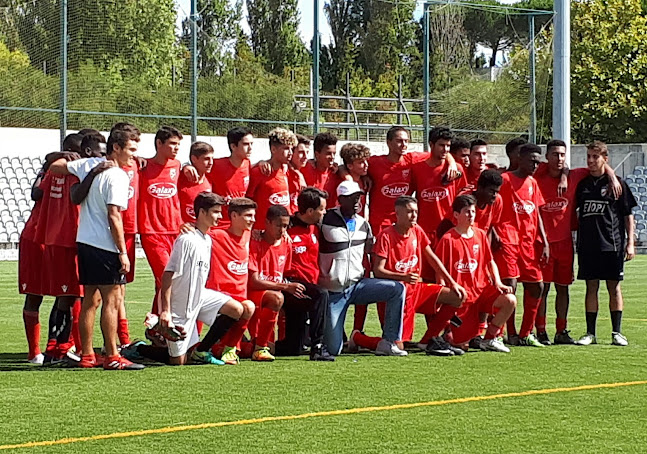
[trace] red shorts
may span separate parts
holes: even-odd
[[[494,259],[500,274],[501,279],[517,279],[521,282],[542,282],[542,275],[539,262],[541,255],[537,255],[537,248],[534,242],[523,241],[519,244],[502,244],[500,249],[494,253]]]
[[[26,239],[21,238],[19,244],[19,267],[18,271],[19,293],[22,294],[43,295],[43,270],[42,266],[44,246]]]
[[[560,285],[567,286],[573,283],[574,279],[574,253],[573,242],[570,238],[565,240],[551,243],[549,243],[550,251],[549,261],[542,267],[543,281],[547,283],[554,283]]]
[[[148,261],[155,279],[155,285],[156,289],[161,288],[161,279],[165,268],[168,263],[173,246],[178,234],[140,234],[141,242]]]
[[[136,258],[135,253],[136,249],[135,238],[136,234],[132,233],[124,233],[127,254],[130,262],[130,271],[126,275],[126,282],[129,283],[133,282],[135,273],[135,262]]]
[[[414,285],[406,285],[407,295],[406,294],[405,305],[403,315],[403,323],[402,340],[407,342],[412,340],[415,327],[415,313],[428,314],[434,314],[437,310],[437,300],[442,290],[443,286],[435,284],[418,283]]]
[[[460,308],[456,315],[461,319],[462,323],[460,327],[452,327],[453,343],[457,345],[462,344],[477,336],[479,333],[480,320],[479,313],[487,313],[492,314],[494,311],[493,305],[497,298],[503,294],[493,285],[488,285],[483,291],[476,301],[472,303],[467,303]]]
[[[83,296],[81,285],[79,283],[77,248],[51,245],[44,246],[43,261],[44,278],[42,290],[43,294],[56,297],[61,296]]]

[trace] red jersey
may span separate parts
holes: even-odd
[[[443,177],[447,172],[448,163],[446,161],[441,165],[434,167],[429,166],[427,162],[423,161],[413,165],[411,170],[412,178],[412,184],[415,190],[419,208],[419,218],[418,223],[431,238],[435,235],[436,229],[442,220],[452,214],[452,204],[459,190],[467,186],[467,181],[465,176],[465,172],[461,165],[457,164],[458,168],[462,173],[462,177],[447,184],[443,184]]]
[[[234,198],[245,197],[250,181],[250,161],[246,159],[242,163],[240,167],[235,167],[231,162],[229,157],[225,157],[214,160],[211,172],[207,173],[207,178],[211,184],[213,192],[226,198]],[[219,223],[219,228],[228,228],[230,221],[227,209],[223,209],[223,218]]]
[[[40,213],[42,205],[41,200],[35,202],[35,204],[30,213],[30,215],[21,233],[21,238],[33,242],[35,242],[37,226],[40,221]]]
[[[503,208],[503,202],[501,197],[498,193],[493,204],[487,204],[482,210],[476,205],[476,215],[474,225],[488,233],[492,226],[496,225],[500,222]]]
[[[249,187],[246,195],[258,204],[256,212],[256,219],[257,225],[264,225],[264,222],[268,208],[273,205],[280,205],[284,206],[289,210],[290,206],[289,187],[286,171],[283,167],[273,171],[269,176],[264,176],[259,167],[255,167],[251,170]]]
[[[466,290],[468,303],[474,303],[483,291],[490,283],[487,266],[493,260],[492,255],[485,231],[475,228],[473,238],[464,238],[453,228],[439,240],[435,250],[436,254],[454,280]]]
[[[47,245],[52,245],[66,247],[76,247],[76,238],[80,206],[73,203],[71,199],[71,187],[75,184],[79,183],[79,179],[73,175],[62,176],[54,174],[48,171],[40,185],[44,195],[41,200],[40,219],[36,227],[35,242]]]
[[[291,221],[291,226],[287,231],[292,241],[292,267],[285,272],[286,277],[316,284],[318,281],[320,271],[318,261],[319,250],[318,233],[318,228],[314,225],[307,225],[294,216]]]
[[[518,244],[522,241],[534,242],[537,237],[538,227],[538,209],[545,203],[536,181],[533,177],[521,178],[516,176],[511,172],[502,173],[503,184],[499,193],[503,203],[501,221],[497,227],[497,232],[503,244]]]
[[[386,258],[386,262],[385,267],[387,271],[402,273],[416,273],[420,274],[421,263],[424,258],[422,251],[431,244],[429,237],[419,225],[414,225],[407,237],[397,232],[396,228],[392,225],[382,230],[377,236],[375,245],[373,249],[373,253],[380,257]]]
[[[178,188],[182,221],[185,223],[194,222],[196,219],[196,215],[194,211],[194,203],[196,196],[202,192],[211,192],[211,184],[206,177],[204,178],[202,183],[195,183],[189,182],[185,175],[182,173],[179,178],[178,184]]]
[[[168,160],[165,165],[158,164],[152,158],[147,160],[147,166],[140,171],[140,191],[138,205],[139,234],[177,234],[181,223],[180,205],[177,186],[180,173],[180,162],[174,159]]]
[[[478,180],[482,172],[480,169],[473,169],[472,167],[468,167],[465,172],[466,178],[468,185],[472,185],[476,188]]]
[[[260,280],[282,284],[285,270],[291,269],[291,259],[292,253],[290,241],[283,237],[277,246],[267,243],[264,239],[256,240],[252,239],[250,245],[249,268],[249,272],[258,272],[258,276]]]
[[[542,172],[535,177],[538,186],[545,203],[539,207],[547,238],[549,242],[556,242],[566,240],[571,238],[571,223],[575,206],[575,194],[578,183],[584,178],[590,174],[589,170],[584,168],[570,170],[567,179],[568,186],[566,192],[561,196],[558,195],[557,187],[560,181],[560,177],[555,178],[550,176],[547,172]]]
[[[135,234],[138,232],[137,227],[137,208],[139,196],[139,170],[137,162],[134,158],[131,165],[123,167],[122,168],[128,175],[130,183],[128,197],[129,197],[127,210],[121,212],[124,229],[124,234]]]
[[[395,200],[400,196],[413,194],[411,183],[411,166],[428,158],[430,153],[411,152],[403,155],[399,162],[394,163],[388,159],[387,155],[373,156],[369,158],[368,174],[373,183],[370,194],[369,222],[375,235],[379,233],[381,225],[387,226],[395,223]]]
[[[294,213],[298,212],[298,197],[301,191],[306,185],[304,178],[300,171],[289,167],[287,174],[288,182],[288,188],[290,199],[290,212]]]
[[[213,242],[211,253],[210,269],[206,287],[227,294],[240,301],[246,299],[247,294],[249,250],[250,232],[246,231],[242,236],[237,236],[224,229],[211,229],[209,233]]]
[[[317,188],[321,190],[327,190],[326,185],[330,177],[336,173],[331,168],[321,171],[309,160],[301,170],[301,172],[305,179],[307,186],[312,186]]]

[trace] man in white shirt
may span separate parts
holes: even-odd
[[[130,124],[123,123],[111,131],[107,144],[107,159],[113,166],[96,176],[91,186],[87,197],[82,201],[77,236],[79,280],[84,287],[84,296],[80,318],[80,330],[82,346],[81,360],[78,365],[84,368],[95,367],[97,362],[93,348],[92,340],[96,311],[102,302],[104,306],[101,313],[101,326],[106,354],[103,365],[106,370],[135,370],[144,369],[143,365],[135,364],[120,356],[117,346],[118,309],[123,302],[126,281],[125,276],[131,267],[126,250],[121,212],[127,208],[128,202],[129,178],[122,168],[129,164],[138,148],[140,133],[136,127]],[[72,174],[83,180],[103,158],[91,158],[67,162],[64,158],[51,164],[51,172],[64,175]],[[94,297],[98,291],[102,299]]]

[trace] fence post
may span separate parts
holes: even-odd
[[[423,24],[423,146],[425,151],[428,151],[429,146],[427,140],[429,133],[430,126],[429,121],[429,104],[430,92],[429,88],[430,80],[430,71],[429,66],[430,62],[429,33],[430,22],[429,11],[430,4],[426,2],[424,3]]]
[[[536,143],[537,137],[537,122],[536,99],[536,63],[535,30],[535,18],[533,14],[528,16],[530,48],[529,46],[529,65],[530,87],[530,114],[529,137],[529,143]]]
[[[67,99],[68,83],[67,85],[68,61],[68,0],[62,0],[61,3],[60,17],[61,23],[61,39],[60,43],[61,47],[60,57],[61,61],[60,66],[60,99],[59,103],[60,111],[60,134],[61,150],[63,147],[63,143],[67,133]]]
[[[191,32],[191,139],[194,143],[197,139],[198,113],[198,60],[197,37],[198,28],[197,23],[198,16],[197,11],[197,0],[191,0],[191,10],[190,14]]]
[[[313,86],[314,90],[313,103],[313,130],[314,134],[319,134],[320,93],[319,78],[320,73],[319,69],[320,57],[320,44],[319,21],[319,0],[314,0],[314,20],[313,49]]]

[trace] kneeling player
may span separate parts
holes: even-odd
[[[457,314],[462,322],[461,326],[452,328],[452,344],[464,346],[479,333],[479,312],[495,314],[487,329],[484,340],[480,343],[481,349],[500,352],[510,352],[499,336],[506,321],[516,308],[516,299],[512,288],[502,283],[484,231],[474,227],[476,199],[470,195],[461,195],[456,198],[453,204],[453,214],[456,221],[456,227],[447,232],[441,239],[436,248],[436,253],[455,281],[466,289],[467,301]]]
[[[211,327],[203,340],[191,354],[190,358],[195,362],[210,364],[225,364],[211,354],[210,349],[243,313],[243,307],[241,303],[222,293],[204,288],[209,274],[212,241],[207,233],[209,229],[216,226],[222,217],[222,207],[225,202],[223,198],[210,192],[204,192],[197,195],[194,202],[194,211],[196,215],[196,230],[181,234],[176,241],[162,278],[160,324],[164,328],[184,327],[186,338],[174,342],[168,341],[169,364],[181,365],[186,363],[189,349],[198,343],[199,337],[195,322],[200,321]]]

